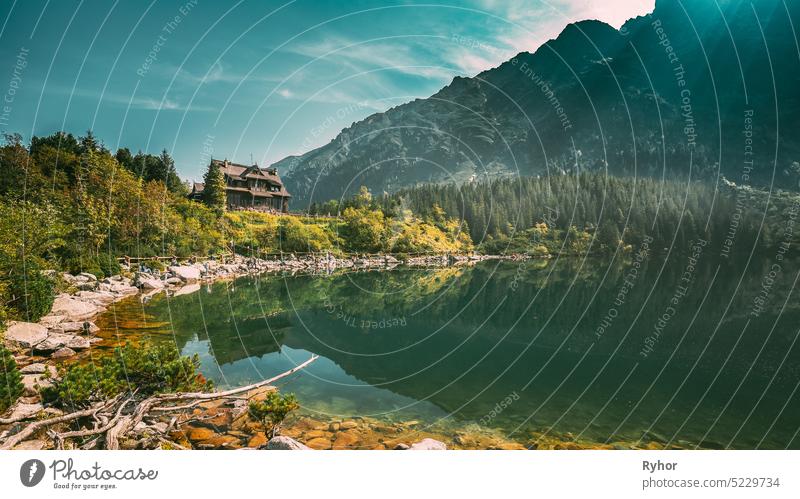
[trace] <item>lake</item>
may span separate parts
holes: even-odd
[[[107,340],[128,340],[145,336],[175,343],[183,354],[199,354],[202,373],[220,386],[236,386],[254,382],[286,370],[315,353],[322,357],[303,372],[281,381],[280,389],[295,393],[305,410],[323,418],[365,416],[459,428],[480,425],[527,443],[534,432],[596,442],[656,443],[684,448],[800,448],[800,403],[799,302],[792,292],[800,269],[796,262],[771,258],[728,260],[701,247],[669,258],[632,252],[621,258],[485,262],[472,266],[307,276],[273,275],[243,278],[185,289],[181,295],[157,294],[143,302],[139,297],[113,305],[101,320]]]

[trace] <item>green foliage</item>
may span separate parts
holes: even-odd
[[[500,252],[508,245],[508,252],[528,252],[534,247],[528,230],[544,222],[551,231],[543,244],[555,255],[563,244],[569,253],[609,252],[632,245],[637,246],[649,236],[656,248],[688,248],[690,242],[699,239],[724,241],[732,225],[736,224],[735,249],[772,247],[784,239],[783,230],[786,217],[797,201],[797,195],[783,191],[769,193],[755,189],[686,181],[635,177],[611,177],[599,172],[534,178],[526,177],[463,184],[425,185],[404,190],[381,200],[382,211],[389,212],[410,209],[419,216],[433,220],[440,216],[438,206],[451,218],[465,221],[473,241],[480,243],[481,251]],[[767,217],[762,225],[762,218],[766,211]]]
[[[211,160],[204,176],[204,181],[203,200],[206,205],[220,216],[225,211],[226,203],[225,181],[224,176],[218,164]]]
[[[331,231],[330,227],[312,223],[305,223],[296,217],[282,217],[279,229],[279,246],[281,251],[286,252],[319,252],[327,250],[333,250],[335,247],[336,236]]]
[[[251,401],[248,408],[248,415],[254,420],[259,422],[263,425],[265,433],[270,438],[276,435],[279,431],[281,425],[289,413],[299,408],[299,405],[294,394],[281,395],[276,391],[270,391],[263,401]]]
[[[20,374],[12,354],[0,341],[0,413],[2,413],[12,406],[23,392],[23,387]]]
[[[154,394],[184,391],[203,391],[212,389],[212,384],[199,374],[199,358],[195,355],[191,357],[182,356],[174,345],[145,343],[138,345],[127,344],[121,348],[117,348],[112,355],[105,357],[94,363],[82,364],[72,364],[63,372],[62,379],[43,391],[44,398],[54,404],[66,407],[83,407],[96,400],[101,400],[128,391],[136,391],[136,397],[146,397]]]
[[[73,274],[77,274],[83,272],[91,273],[99,278],[108,277],[119,274],[121,269],[119,264],[116,258],[105,253],[101,253],[95,256],[91,255],[78,257],[65,261],[62,267],[67,271]]]
[[[34,259],[24,260],[13,260],[2,265],[4,278],[0,279],[2,283],[0,290],[6,298],[5,305],[13,318],[34,322],[49,312],[54,300],[54,283],[52,279],[44,275]]]
[[[349,250],[359,252],[375,253],[385,250],[388,235],[387,230],[387,222],[382,212],[378,210],[372,210],[365,208],[359,208],[347,207],[342,214],[343,222],[339,230],[339,234],[343,239]]]

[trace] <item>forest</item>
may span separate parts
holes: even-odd
[[[319,252],[344,253],[461,253],[473,250],[469,236],[459,230],[459,223],[442,217],[423,220],[408,211],[393,217],[383,213],[366,189],[352,199],[350,208],[337,217],[284,216],[250,211],[225,212],[225,196],[212,195],[203,203],[187,200],[188,186],[178,177],[174,162],[166,150],[159,155],[132,153],[126,148],[111,152],[89,131],[82,138],[61,132],[45,137],[34,137],[27,146],[17,134],[5,135],[5,143],[0,149],[0,324],[4,318],[34,321],[48,311],[59,282],[51,277],[55,271],[88,272],[103,277],[119,273],[118,257],[174,256],[180,258],[235,252],[248,255]],[[222,174],[208,166],[207,185],[215,184],[209,177]]]
[[[730,253],[745,253],[797,244],[799,238],[793,229],[800,206],[800,196],[791,191],[758,189],[748,186],[740,187],[722,177],[718,183],[676,178],[667,180],[648,177],[614,177],[601,172],[575,174],[562,174],[545,177],[519,177],[461,184],[429,184],[402,190],[381,200],[384,211],[392,211],[401,206],[423,217],[431,217],[440,209],[449,217],[460,221],[468,230],[472,240],[482,251],[495,252],[508,248],[513,252],[522,251],[538,233],[547,232],[557,246],[591,236],[592,250],[614,250],[617,244],[638,246],[645,238],[653,238],[655,248],[685,249],[696,239],[704,239]]]

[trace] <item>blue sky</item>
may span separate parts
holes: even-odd
[[[5,90],[0,130],[21,133],[24,139],[63,130],[79,134],[90,128],[112,151],[121,146],[157,153],[164,147],[172,153],[183,178],[199,178],[210,155],[242,162],[253,160],[264,165],[327,143],[343,128],[371,114],[416,98],[429,96],[458,75],[470,76],[495,66],[519,52],[532,50],[559,33],[568,22],[584,19],[600,19],[618,27],[626,19],[652,11],[653,0],[523,0],[419,1],[264,1],[2,0],[0,4],[0,61],[0,91]]]

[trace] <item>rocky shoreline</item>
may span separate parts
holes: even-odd
[[[410,257],[402,261],[390,255],[340,258],[329,255],[298,258],[292,255],[280,260],[267,260],[236,256],[225,261],[213,260],[177,263],[160,270],[148,268],[144,265],[134,268],[123,266],[123,274],[100,279],[90,273],[50,275],[62,281],[67,290],[57,295],[49,313],[36,322],[9,322],[3,340],[14,355],[21,372],[24,392],[15,405],[8,410],[6,420],[19,420],[40,415],[57,416],[60,411],[43,406],[39,392],[58,379],[57,363],[72,361],[102,339],[95,335],[100,330],[93,320],[113,303],[138,294],[145,300],[160,292],[169,292],[175,295],[191,293],[200,290],[200,283],[249,275],[271,273],[309,273],[320,274],[343,270],[386,270],[402,265],[420,268],[433,268],[471,264],[492,259],[515,259],[519,257],[443,255]],[[186,448],[179,441],[193,448],[238,448],[269,447],[266,440],[256,438],[257,430],[249,436],[234,428],[204,439],[193,438],[204,432],[190,425],[196,417],[188,417],[187,431],[171,435],[177,448]],[[306,440],[309,448],[341,448],[351,437],[336,438],[323,445],[333,423],[316,422],[310,431],[323,431],[317,428],[325,425],[326,430],[318,436],[289,429],[283,439],[273,444],[273,448],[306,448],[304,444],[286,442],[293,435]],[[230,421],[246,419],[246,410],[239,406],[224,408],[219,404],[209,403],[194,411],[228,414],[222,418]],[[35,449],[47,447],[44,439],[22,442],[17,448]],[[418,444],[417,448],[447,448],[440,440]],[[397,441],[396,445],[384,444],[382,448],[415,448],[413,443]],[[214,420],[214,413],[200,415],[201,420]],[[307,422],[296,427],[306,429],[311,423]],[[377,448],[378,444],[370,441],[370,448]],[[0,436],[9,430],[0,427]],[[352,423],[344,423],[343,432]],[[147,433],[147,428],[140,428],[141,432]]]
[[[87,272],[74,275],[66,273],[57,276],[67,287],[67,291],[56,296],[50,312],[35,323],[10,321],[5,336],[6,345],[17,353],[17,360],[24,366],[32,359],[49,358],[55,360],[68,359],[100,340],[94,335],[99,329],[92,320],[107,309],[110,304],[141,292],[143,301],[164,290],[179,296],[200,290],[200,283],[257,274],[308,272],[318,274],[344,270],[380,270],[391,269],[401,265],[420,268],[432,268],[473,264],[480,261],[523,258],[479,255],[442,255],[410,257],[404,262],[391,255],[338,258],[331,255],[299,258],[291,255],[281,260],[269,260],[236,256],[225,261],[213,260],[177,263],[162,270],[152,269],[143,264],[139,269],[123,266],[123,274],[101,279]]]

